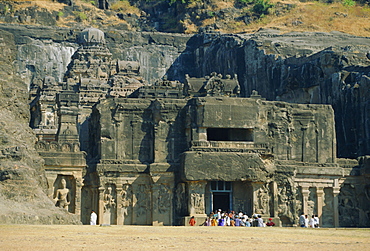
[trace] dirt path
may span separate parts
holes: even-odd
[[[234,227],[163,227],[141,226],[114,226],[102,227],[98,226],[54,225],[0,225],[0,250],[127,250],[162,250],[166,249],[177,250],[302,250],[347,250],[369,250],[370,242],[370,229],[323,229],[279,228],[256,228]]]

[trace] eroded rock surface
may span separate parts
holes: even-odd
[[[0,30],[0,46],[2,52],[0,56],[0,119],[1,117],[0,127],[0,222],[10,224],[19,223],[36,224],[79,223],[78,219],[74,216],[70,215],[66,212],[55,207],[50,199],[48,199],[45,193],[47,187],[43,165],[43,159],[39,157],[34,146],[36,138],[32,130],[29,126],[28,92],[26,84],[17,76],[13,65],[17,51],[14,42],[14,38],[11,33]]]

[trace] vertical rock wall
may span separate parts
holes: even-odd
[[[198,77],[209,74],[214,71],[224,74],[238,74],[243,96],[249,96],[253,90],[257,90],[261,95],[269,100],[278,100],[297,103],[331,104],[335,110],[338,147],[338,156],[354,158],[370,153],[369,91],[370,65],[369,54],[370,48],[368,38],[355,37],[337,32],[329,33],[296,33],[280,35],[275,31],[268,30],[259,32],[255,34],[235,35],[203,34],[196,35],[188,41],[187,50],[180,56],[169,70],[167,74],[173,78],[183,79],[178,73],[185,73]]]

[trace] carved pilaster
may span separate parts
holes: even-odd
[[[99,206],[99,212],[98,214],[99,224],[102,224],[103,223],[104,209],[104,189],[105,191],[104,187],[100,187],[98,188],[99,198],[98,204]]]
[[[122,195],[121,197],[122,191],[122,185],[120,184],[116,184],[117,203],[117,225],[123,225],[123,220],[122,203]]]
[[[339,227],[339,209],[338,211],[339,205],[339,200],[338,196],[340,191],[339,183],[338,179],[335,179],[334,181],[333,194],[333,207],[334,213],[333,211],[334,219],[334,227]]]
[[[205,128],[198,128],[198,140],[201,141],[207,141],[207,129]]]
[[[307,186],[301,186],[302,200],[302,209],[304,213],[304,214],[308,214],[308,203],[309,191],[309,187]]]
[[[80,215],[81,213],[81,191],[83,182],[82,178],[78,177],[75,177],[76,187],[75,204],[75,214]]]
[[[270,211],[270,216],[273,217],[277,217],[278,213],[278,192],[277,183],[274,181],[270,183],[270,193],[272,197],[272,203],[273,201],[272,208]]]
[[[316,188],[317,204],[317,214],[320,219],[321,220],[323,205],[324,195],[324,191],[323,187],[318,187]]]

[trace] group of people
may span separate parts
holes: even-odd
[[[312,215],[310,219],[308,219],[308,215],[306,215],[303,213],[302,213],[299,218],[299,223],[300,227],[302,227],[309,228],[307,227],[315,228],[319,228],[319,219],[318,215]]]
[[[224,211],[223,213],[220,209],[215,212],[216,213],[212,212],[201,225],[206,226],[234,226],[239,227],[237,226],[251,227],[253,226],[258,227],[275,226],[275,224],[272,220],[272,218],[269,218],[268,222],[264,222],[261,215],[255,214],[250,218],[249,216],[241,212],[237,213],[233,211],[229,212]],[[189,220],[189,226],[195,226],[196,222],[194,216]]]

